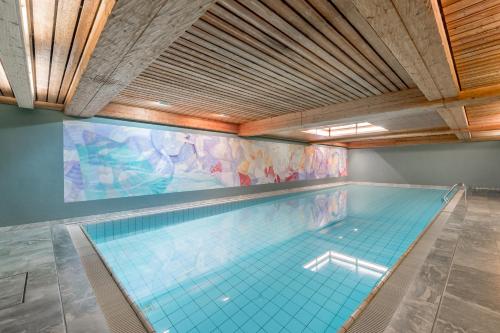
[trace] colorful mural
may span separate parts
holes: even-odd
[[[346,149],[314,145],[305,145],[243,139],[236,136],[194,133],[186,131],[178,131],[122,126],[82,121],[64,121],[64,186],[65,202],[71,202],[197,190],[271,183],[338,177],[347,175]]]

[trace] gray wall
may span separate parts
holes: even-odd
[[[25,110],[12,106],[0,105],[0,227],[56,219],[81,216],[162,205],[182,202],[280,189],[336,181],[340,178],[326,180],[308,181],[300,181],[289,183],[258,185],[247,187],[240,187],[124,198],[71,203],[64,203],[63,172],[63,136],[62,121],[65,117],[60,112],[48,110]],[[162,126],[128,122],[99,118],[95,118],[88,121],[110,123],[140,127],[159,128]]]
[[[500,141],[492,142],[463,143],[459,144],[444,144],[396,147],[372,149],[357,149],[349,150],[348,157],[348,165],[349,179],[355,181],[368,181],[433,185],[451,185],[462,181],[468,185],[484,187],[500,187]]]

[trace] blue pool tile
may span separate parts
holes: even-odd
[[[228,303],[222,306],[222,311],[223,311],[230,317],[240,310],[240,308],[233,302],[228,302]]]
[[[274,319],[270,319],[272,320],[267,321],[263,326],[264,331],[267,332],[271,333],[272,332],[280,332],[283,327],[283,325],[282,325],[275,320]]]
[[[210,316],[210,320],[218,327],[227,320],[230,319],[223,311],[218,311]]]
[[[238,326],[233,320],[229,319],[230,320],[225,321],[219,328],[220,331],[225,333],[225,332],[229,333],[230,332],[235,332],[238,330]]]
[[[217,327],[210,319],[206,319],[197,325],[197,329],[202,332],[211,332],[217,328]],[[161,326],[156,326],[159,327]]]
[[[295,318],[305,325],[308,325],[314,317],[314,314],[311,313],[304,308],[302,308],[299,312],[295,314]]]
[[[250,318],[246,313],[242,311],[238,311],[238,312],[234,314],[231,318],[232,320],[240,325],[247,322]]]
[[[288,324],[284,327],[291,332],[299,332],[303,331],[306,326],[306,325],[302,323],[298,320],[294,318],[293,318],[287,323]]]
[[[251,319],[241,326],[241,329],[245,332],[251,333],[260,331],[261,330],[261,326],[255,321]]]
[[[263,311],[265,311],[269,316],[273,317],[280,309],[280,307],[276,305],[271,301],[264,306]]]
[[[327,323],[331,322],[334,318],[337,312],[333,312],[326,309],[327,308],[322,308],[316,313],[315,317],[322,321]]]
[[[315,313],[319,311],[322,307],[323,306],[318,305],[318,304],[311,300],[310,300],[305,303],[304,308],[305,309],[309,312],[314,314]]]
[[[175,323],[175,329],[179,332],[187,332],[192,329],[195,328],[196,325],[188,319],[187,318],[179,322]]]
[[[283,306],[283,308],[286,312],[292,316],[293,316],[301,309],[301,305],[295,304],[295,303],[291,301],[287,303]]]
[[[262,325],[272,318],[272,317],[262,310],[259,310],[252,318],[252,319],[261,325]]]
[[[285,326],[286,326],[289,321],[292,317],[289,313],[283,310],[279,310],[275,315],[274,318],[280,325]]]
[[[159,327],[163,327],[164,329],[165,330],[163,331],[170,330],[174,327],[173,326],[171,322],[167,317],[163,317],[160,321],[154,322],[155,326]]]

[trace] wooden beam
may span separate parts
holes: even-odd
[[[0,17],[0,59],[11,88],[19,106],[25,108],[33,108],[34,104],[34,94],[31,64],[31,53],[28,40],[27,17],[27,10],[26,5],[21,9],[20,0],[11,0],[7,1],[0,1],[0,13],[2,13]]]
[[[399,114],[412,114],[424,111],[433,103],[437,106],[441,106],[440,102],[429,102],[417,88],[397,92],[393,92],[382,95],[369,97],[344,103],[340,103],[301,112],[289,113],[284,115],[251,122],[245,123],[241,125],[239,134],[243,136],[253,136],[288,130],[302,129],[329,125],[361,121],[366,121],[368,118],[373,119],[387,119],[387,117],[393,117],[395,112]]]
[[[362,121],[379,120],[431,111],[440,111],[467,106],[492,103],[500,101],[500,85],[486,87],[473,89],[460,92],[458,96],[439,100],[430,101],[417,89],[409,89],[404,91],[388,93],[383,95],[369,97],[344,103],[335,104],[318,108],[245,123],[240,126],[240,136],[252,136],[263,135],[281,131],[303,129]],[[458,128],[467,128],[457,120],[453,120],[461,124]]]
[[[415,84],[407,72],[396,58],[391,51],[356,8],[351,0],[332,0],[335,6],[355,29],[368,41],[370,45],[398,75],[404,82],[408,88],[414,88]],[[322,12],[324,16],[333,14],[331,8],[327,8],[328,15]],[[318,0],[313,0],[313,3],[317,3]],[[320,0],[322,2],[326,3],[329,1]],[[359,44],[356,41],[356,46]]]
[[[399,62],[404,68],[417,86],[429,100],[434,100],[442,97],[437,86],[434,81],[416,45],[396,7],[391,0],[335,0],[334,3],[340,2],[351,1],[356,9],[360,14],[369,24],[386,45]],[[416,1],[406,1],[409,3],[424,2],[420,0]],[[429,27],[422,25],[423,30]],[[412,10],[411,14],[414,14]]]
[[[441,117],[449,127],[449,128],[454,130],[461,129],[465,129],[469,126],[464,106],[459,106],[455,107],[449,108],[442,110],[437,110]],[[467,131],[459,131],[455,133],[459,139],[466,140],[470,140],[471,134]]]
[[[404,67],[427,99],[432,100],[457,96],[460,90],[458,81],[438,1],[434,0],[419,0],[415,1],[399,0],[352,0],[356,8],[385,42],[393,54]],[[463,128],[467,126],[467,118],[463,108],[452,108],[438,112],[451,129]],[[470,134],[458,132],[457,136],[461,139],[470,139]]]
[[[451,134],[447,134],[443,135],[438,135],[429,137],[419,138],[412,138],[390,139],[377,140],[369,141],[353,142],[348,144],[349,149],[376,148],[391,146],[414,145],[428,144],[449,143],[453,143],[460,142],[455,135]]]
[[[71,87],[66,102],[66,113],[74,116],[91,117],[101,110],[121,91],[147,67],[200,17],[201,17],[215,0],[131,0],[117,2],[114,7],[99,38],[84,72],[78,84],[74,84],[73,91]]]
[[[438,0],[417,0],[413,1],[401,0],[334,0],[339,2],[352,1],[356,9],[366,20],[385,43],[392,53],[405,69],[417,86],[429,100],[433,100],[456,96],[459,91],[459,86],[439,7]]]
[[[405,130],[391,131],[385,132],[373,133],[369,133],[361,135],[354,135],[338,137],[332,137],[327,140],[315,141],[310,143],[327,144],[336,144],[340,142],[344,143],[362,141],[384,139],[404,138],[411,137],[416,137],[437,135],[450,134],[454,134],[456,131],[446,128],[437,128],[433,129]]]
[[[62,104],[53,103],[40,101],[36,101],[35,100],[34,105],[35,108],[48,109],[59,111],[63,111],[64,105]],[[17,103],[16,99],[13,97],[4,96],[0,96],[0,104],[16,105]]]
[[[142,122],[198,129],[230,133],[238,133],[238,125],[236,124],[200,118],[171,113],[155,110],[124,105],[113,103],[109,103],[102,111],[98,113],[98,116],[112,118],[123,119]]]
[[[402,130],[386,132],[373,133],[361,135],[355,135],[331,138],[324,140],[313,141],[308,143],[332,145],[333,144],[354,142],[363,141],[386,139],[409,138],[425,137],[430,136],[450,134],[454,134],[458,136],[458,134],[472,134],[478,136],[488,136],[492,133],[500,133],[500,124],[492,124],[494,125],[482,126],[474,126],[455,129],[441,128],[437,128],[422,130]]]

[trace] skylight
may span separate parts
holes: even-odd
[[[374,125],[368,122],[345,125],[305,130],[301,132],[322,136],[331,137],[335,137],[355,135],[376,132],[388,131],[384,127]]]

